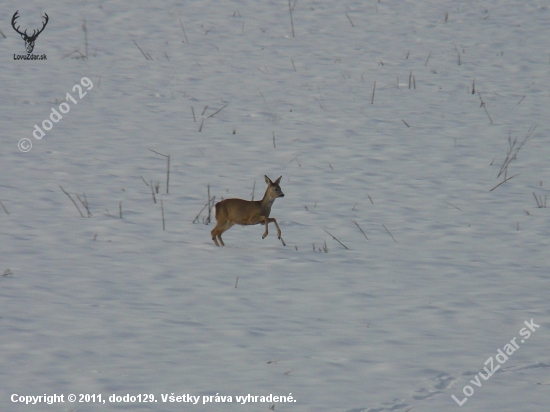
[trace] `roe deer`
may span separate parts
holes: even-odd
[[[273,222],[277,229],[277,237],[285,244],[281,237],[281,231],[275,218],[269,218],[273,202],[278,198],[284,196],[279,184],[282,176],[273,182],[265,175],[265,181],[269,185],[261,201],[251,201],[235,198],[222,200],[215,205],[215,215],[217,222],[216,227],[211,231],[212,239],[217,246],[220,246],[218,239],[222,246],[226,246],[223,241],[221,235],[235,224],[244,225],[248,225],[265,224],[265,229],[262,240],[268,235],[268,223]]]

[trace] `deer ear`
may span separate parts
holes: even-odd
[[[282,175],[273,183],[275,184],[279,184],[282,177]]]
[[[265,176],[264,174],[265,180],[268,185],[273,184],[273,183],[266,174]]]

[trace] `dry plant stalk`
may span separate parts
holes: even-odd
[[[74,200],[70,195],[70,194],[65,191],[62,187],[63,186],[59,185],[60,189],[66,194],[75,206],[76,207],[78,211],[81,216],[81,217],[85,217],[84,216],[80,210],[77,204]]]
[[[7,209],[4,205],[0,199],[0,205],[7,215],[9,215],[9,213]]]
[[[84,201],[77,195],[76,196],[77,198],[81,203],[86,210],[87,212],[88,218],[92,216],[91,212],[90,212],[87,200],[85,194],[83,194]]]
[[[547,208],[547,201],[548,197],[546,194],[543,201],[542,196],[538,196],[533,192],[537,205],[538,208]]]
[[[533,136],[533,134],[536,129],[536,125],[534,123],[529,129],[524,140],[519,143],[517,137],[512,140],[511,136],[510,134],[508,140],[509,146],[506,157],[502,164],[497,177],[498,178],[503,175],[503,181],[493,187],[490,191],[492,191],[504,183],[519,175],[520,174],[516,174],[510,177],[507,177],[508,172],[508,168],[512,161],[516,159],[519,152],[522,148]]]
[[[387,232],[391,237],[395,243],[398,243],[392,234],[387,228],[384,224],[382,225]]]
[[[157,203],[156,200],[154,186],[152,182],[152,179],[150,182],[151,191],[153,200],[155,204]]]
[[[292,33],[292,37],[295,37],[294,28],[293,20],[292,11],[291,1],[289,0],[288,1],[289,11],[290,15],[291,25]]]
[[[354,27],[355,27],[354,23],[352,21],[347,12],[345,13],[353,28]]]
[[[501,176],[504,172],[504,178],[506,179],[508,167],[513,160],[516,159],[517,155],[524,145],[531,139],[534,132],[537,126],[533,124],[529,129],[524,140],[518,144],[517,136],[513,141],[510,134],[508,140],[509,146],[506,157],[498,173],[497,178]]]
[[[329,232],[325,230],[324,231],[328,234],[341,245],[346,249],[349,250],[349,248],[345,245],[338,239]]]
[[[144,52],[141,48],[136,42],[135,40],[132,40],[137,47],[141,52],[146,59],[147,60],[153,60],[153,59],[149,54]]]
[[[170,193],[169,192],[169,185],[170,165],[170,155],[166,155],[158,152],[154,150],[149,148],[148,150],[149,150],[157,154],[166,158],[167,160],[167,169],[166,188],[166,194]],[[157,189],[157,194],[158,192],[158,187]]]
[[[161,209],[162,221],[163,231],[165,231],[165,220],[164,215],[163,202],[161,197]]]
[[[352,222],[356,225],[367,240],[369,240],[367,236],[363,230],[360,226],[356,221],[352,219]]]

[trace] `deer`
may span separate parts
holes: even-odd
[[[268,234],[268,224],[272,222],[275,224],[278,238],[282,241],[283,245],[286,246],[281,237],[281,231],[276,219],[269,217],[273,203],[278,198],[284,196],[279,184],[282,176],[273,182],[266,174],[265,179],[268,186],[262,200],[256,201],[248,201],[243,199],[233,198],[223,200],[215,204],[215,216],[218,223],[211,232],[212,238],[216,246],[225,246],[221,236],[226,231],[236,224],[243,225],[248,225],[265,224],[265,229],[261,239],[264,239]]]
[[[35,42],[40,33],[44,30],[49,20],[49,16],[45,12],[44,15],[45,20],[43,23],[43,27],[39,30],[33,30],[33,35],[29,36],[26,29],[23,33],[19,30],[20,26],[16,28],[15,24],[18,17],[18,11],[16,11],[12,18],[12,26],[17,33],[21,35],[21,36],[25,42],[25,46],[28,54],[32,53],[34,48]]]

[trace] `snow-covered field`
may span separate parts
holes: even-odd
[[[85,411],[108,410],[181,411],[307,411],[377,412],[386,411],[545,411],[550,403],[549,209],[545,207],[550,185],[550,9],[546,1],[292,1],[292,23],[287,1],[69,1],[47,2],[6,0],[0,12],[1,87],[0,180],[0,366],[0,411]],[[261,226],[235,227],[224,234],[225,248],[216,248],[209,236],[214,224],[203,224],[208,187],[215,198],[263,196],[265,174],[280,181],[285,197],[274,202],[271,216],[278,219],[286,247],[277,239],[274,225],[263,241]],[[50,21],[36,41],[34,53],[48,55],[45,61],[13,60],[13,54],[25,54],[24,42],[10,25],[17,9],[21,28],[39,28],[45,11]],[[65,100],[71,109],[38,141],[31,133]],[[46,394],[63,394],[65,403],[27,405],[11,401]],[[156,403],[110,403],[111,395],[153,394]],[[295,402],[237,402],[237,395],[291,396]],[[67,402],[68,394],[100,394],[106,404]],[[198,404],[164,402],[163,395],[200,395]],[[94,83],[80,99],[76,87],[84,76]],[[82,217],[61,186],[87,216],[80,199],[87,200],[92,217]],[[169,194],[166,185],[166,159],[148,149],[170,156]],[[34,144],[25,154],[16,145],[25,137]],[[159,186],[155,201],[145,181]],[[215,395],[230,396],[232,402],[216,402]],[[491,366],[500,370],[484,381]]]

